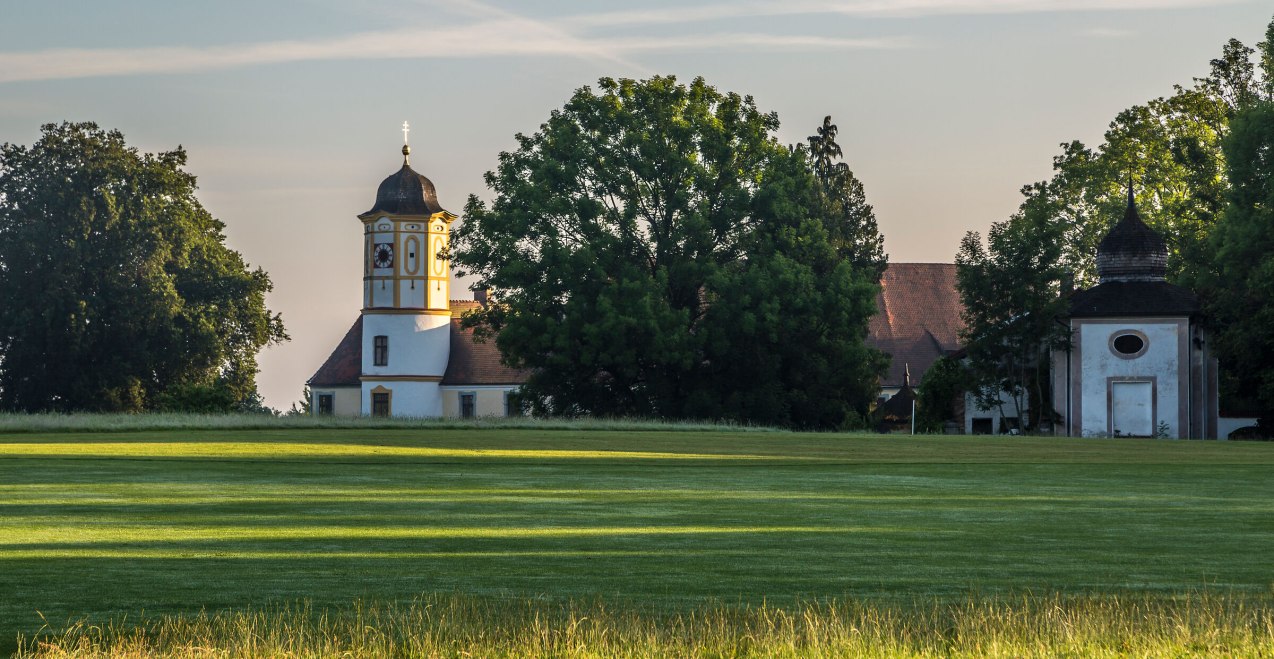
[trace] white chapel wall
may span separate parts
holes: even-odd
[[[1111,378],[1129,381],[1149,381],[1153,383],[1154,418],[1153,423],[1155,430],[1165,423],[1168,437],[1181,437],[1180,417],[1184,398],[1180,391],[1182,342],[1187,339],[1188,323],[1183,319],[1157,319],[1153,321],[1130,319],[1085,320],[1078,324],[1078,351],[1075,377],[1079,379],[1080,417],[1083,436],[1110,436]],[[1143,333],[1146,345],[1144,353],[1134,358],[1122,358],[1111,349],[1112,335],[1129,330]]]

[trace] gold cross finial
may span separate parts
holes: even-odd
[[[404,140],[402,151],[404,158],[404,166],[409,165],[409,160],[410,148],[408,144],[408,135],[410,131],[409,124],[406,120],[402,125],[402,129]]]

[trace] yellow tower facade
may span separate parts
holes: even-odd
[[[409,161],[410,148],[403,146],[404,160],[402,168],[381,183],[373,209],[358,215],[364,226],[364,309],[372,311],[423,311],[449,316],[449,261],[443,256],[449,245],[450,226],[457,216],[440,207],[432,181],[411,169]]]
[[[410,148],[403,146],[403,166],[380,184],[373,208],[357,217],[363,223],[364,287],[362,322],[361,410],[364,415],[425,417],[442,415],[442,399],[439,388],[449,360],[451,321],[449,281],[450,264],[445,257],[452,222],[457,218],[439,205],[432,181],[410,168]]]

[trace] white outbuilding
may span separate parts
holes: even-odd
[[[1164,239],[1139,218],[1131,190],[1125,215],[1102,240],[1097,251],[1098,286],[1072,294],[1068,323],[1072,337],[1070,349],[1053,353],[1053,407],[1062,417],[1055,430],[1069,436],[1216,438],[1218,417],[1217,366],[1202,319],[1198,299],[1192,291],[1166,281],[1168,251]]]

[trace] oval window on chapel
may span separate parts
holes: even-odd
[[[1114,337],[1111,344],[1115,352],[1127,357],[1134,357],[1140,355],[1146,347],[1145,338],[1138,333],[1124,333]]]

